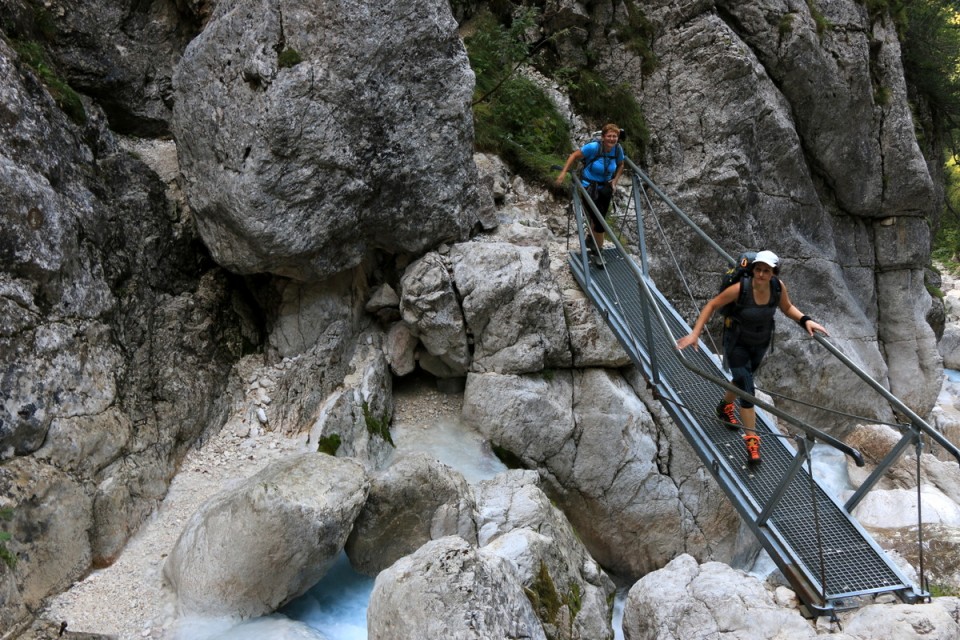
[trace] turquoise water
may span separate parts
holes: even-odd
[[[238,624],[228,620],[194,619],[179,621],[176,640],[367,640],[366,613],[375,578],[362,575],[353,570],[345,553],[341,552],[335,563],[321,581],[304,594],[273,614]],[[457,421],[447,420],[421,427],[397,428],[392,434],[399,453],[421,452],[429,454],[462,474],[469,483],[477,483],[507,469],[495,456],[483,438]]]
[[[353,570],[345,553],[341,552],[336,562],[320,582],[302,596],[281,609],[279,613],[320,631],[330,640],[367,640],[366,613],[375,578],[362,575]]]

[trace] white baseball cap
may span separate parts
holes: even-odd
[[[761,262],[775,268],[778,266],[779,260],[778,256],[771,251],[767,250],[759,251],[753,261],[754,263]]]

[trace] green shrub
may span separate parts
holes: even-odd
[[[324,453],[328,455],[335,456],[341,444],[341,437],[335,433],[328,436],[325,436],[318,439],[318,444],[317,451],[320,453]]]
[[[372,415],[368,403],[364,402],[362,405],[362,410],[368,433],[378,436],[392,446],[395,446],[390,433],[389,417],[385,414],[379,418]]]
[[[477,79],[473,109],[476,148],[480,151],[497,154],[517,173],[533,181],[548,184],[556,177],[550,166],[563,163],[571,151],[566,124],[553,103],[538,85],[517,72],[520,64],[528,58],[530,52],[523,40],[523,32],[532,24],[536,11],[528,10],[514,20],[509,28],[501,25],[490,12],[478,16],[474,23],[474,32],[465,41],[471,65]]]
[[[891,99],[891,92],[889,88],[884,86],[879,86],[874,94],[874,100],[877,105],[881,106],[885,106],[889,104]]]
[[[284,48],[278,56],[278,66],[281,68],[290,68],[302,62],[302,57],[297,50],[290,48]]]
[[[931,256],[933,260],[940,262],[948,272],[955,274],[960,270],[960,212],[960,169],[955,158],[949,158],[945,164],[944,171],[946,209],[942,214],[933,239]]]
[[[652,24],[646,17],[638,3],[630,3],[626,5],[628,17],[624,31],[625,48],[640,57],[640,70],[643,75],[648,75],[656,69],[657,61],[651,45],[655,37],[655,32]]]
[[[586,118],[599,126],[607,122],[614,122],[627,132],[627,138],[623,146],[628,156],[638,156],[649,143],[649,132],[640,107],[629,86],[625,84],[611,86],[602,76],[591,70],[581,70],[577,75],[576,81],[569,81],[567,85],[571,100],[579,112]]]
[[[817,33],[821,35],[832,27],[832,25],[819,9],[814,0],[807,0],[807,4],[812,18],[814,22]]]
[[[12,44],[24,63],[31,67],[44,85],[59,107],[75,123],[82,126],[86,121],[86,113],[79,95],[64,81],[55,74],[40,44],[34,41],[16,41]]]
[[[11,570],[15,567],[17,560],[16,556],[7,548],[6,543],[11,540],[11,534],[6,531],[0,530],[0,558]],[[12,519],[13,515],[13,508],[0,509],[0,520],[4,520],[8,521]]]
[[[780,36],[785,36],[793,30],[794,13],[785,13],[781,18],[778,27],[778,32]]]
[[[930,596],[935,597],[960,597],[960,589],[950,585],[930,584],[929,587]]]

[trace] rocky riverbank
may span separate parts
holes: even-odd
[[[168,494],[156,512],[126,546],[115,564],[93,573],[50,602],[33,632],[58,631],[64,621],[69,631],[103,634],[126,640],[141,638],[165,638],[176,618],[170,594],[163,589],[161,573],[167,554],[171,551],[187,520],[207,499],[287,455],[305,450],[304,437],[292,438],[246,425],[244,416],[238,415],[215,436],[190,452],[172,483]],[[403,384],[394,393],[395,406],[394,431],[419,430],[424,425],[458,417],[460,412],[460,396],[438,392],[429,382],[421,380]]]

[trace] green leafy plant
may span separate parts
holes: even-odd
[[[653,25],[646,16],[637,2],[630,2],[626,6],[628,16],[623,34],[626,49],[637,55],[640,59],[640,70],[643,75],[648,75],[656,69],[657,60],[652,48],[655,32]]]
[[[389,416],[385,413],[382,417],[378,418],[371,413],[368,403],[364,402],[362,405],[362,410],[365,422],[368,432],[372,435],[376,435],[390,444],[395,447],[390,431],[389,424]]]
[[[562,594],[558,591],[545,563],[541,562],[537,575],[530,587],[525,587],[525,593],[536,611],[539,619],[556,627],[561,622],[560,611],[566,606],[570,614],[569,621],[570,627],[567,631],[572,630],[573,623],[582,608],[582,596],[579,584],[573,583],[566,594]]]
[[[10,541],[12,537],[10,533],[4,530],[0,530],[0,558],[11,570],[15,567],[17,560],[16,556],[7,548],[6,543]],[[0,520],[11,521],[13,516],[13,509],[9,507],[0,510]]]
[[[278,56],[278,66],[281,68],[290,68],[302,62],[302,58],[299,52],[291,48],[284,48]]]
[[[568,83],[571,100],[581,114],[599,125],[613,121],[626,131],[628,136],[623,145],[627,155],[636,156],[649,144],[649,132],[639,104],[634,96],[631,88],[627,84],[611,85],[596,72],[586,69],[579,72],[576,80]]]
[[[823,14],[817,6],[814,0],[807,0],[807,4],[812,18],[815,24],[816,30],[819,35],[821,35],[833,26],[830,22]]]
[[[79,95],[63,80],[57,76],[40,44],[35,41],[15,41],[13,44],[22,61],[32,68],[60,108],[75,124],[84,124],[86,120],[86,113]]]
[[[508,27],[500,24],[492,13],[487,12],[477,17],[472,26],[472,34],[465,39],[470,63],[476,77],[473,111],[474,115],[475,145],[478,150],[500,155],[514,171],[534,180],[548,185],[556,174],[549,167],[563,162],[571,150],[566,124],[554,105],[539,86],[519,72],[520,66],[529,59],[531,49],[524,40],[524,32],[534,24],[536,9],[527,9],[516,16]]]
[[[934,597],[956,597],[960,596],[960,590],[953,586],[936,584],[930,584],[929,589],[930,595]]]
[[[334,457],[342,442],[339,434],[334,433],[330,435],[319,438],[318,441],[317,451]]]
[[[778,32],[781,37],[786,35],[793,30],[794,13],[785,13],[781,18],[778,25]]]

